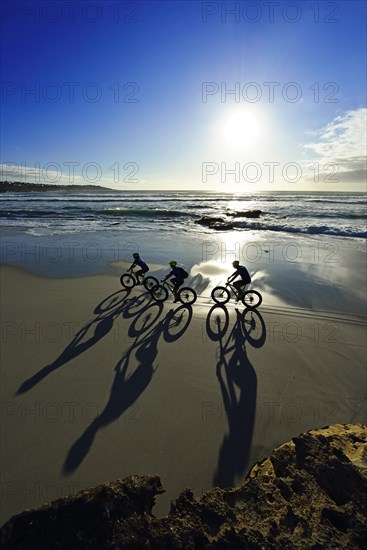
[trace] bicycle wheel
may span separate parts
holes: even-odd
[[[242,301],[245,307],[250,308],[255,308],[259,307],[262,302],[262,295],[257,291],[253,290],[245,291]]]
[[[151,290],[151,295],[156,302],[161,302],[165,301],[168,297],[168,291],[166,287],[162,285],[156,285],[158,286],[154,286]]]
[[[188,287],[184,287],[179,290],[178,294],[178,298],[182,304],[187,305],[189,305],[195,302],[197,298],[197,293],[192,289]]]
[[[133,288],[136,284],[135,278],[130,274],[128,273],[124,274],[120,277],[120,279],[121,285],[125,287],[126,288]]]
[[[211,293],[211,296],[214,301],[215,302],[219,304],[223,304],[227,303],[230,299],[230,293],[228,289],[226,287],[218,286],[213,289]]]
[[[143,282],[143,286],[149,291],[151,291],[155,286],[159,285],[159,281],[154,277],[153,276],[149,276],[145,278]]]

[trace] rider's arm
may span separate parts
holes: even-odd
[[[171,272],[166,275],[163,280],[165,281],[170,277],[173,275],[173,270],[171,270]]]
[[[232,275],[228,277],[227,281],[230,282],[234,280],[238,274],[237,269]]]

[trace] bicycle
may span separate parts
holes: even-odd
[[[225,286],[218,286],[213,289],[211,293],[212,300],[218,304],[226,304],[230,300],[231,296],[231,291],[235,295],[236,301],[242,301],[243,305],[247,308],[256,308],[260,306],[262,302],[262,295],[258,291],[254,290],[242,290],[238,291],[234,285],[228,282],[226,282]]]
[[[130,269],[129,272],[122,275],[120,278],[121,285],[125,288],[130,289],[139,284],[143,285],[145,289],[151,292],[152,288],[153,288],[159,284],[159,280],[152,276],[145,277],[144,274],[139,276]]]
[[[151,290],[151,294],[154,300],[161,302],[165,301],[168,297],[170,291],[182,304],[187,305],[193,304],[197,300],[197,295],[196,291],[188,287],[184,287],[178,290],[176,295],[174,289],[174,285],[170,283],[166,280],[162,280],[160,285],[158,285]]]

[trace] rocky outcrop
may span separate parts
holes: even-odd
[[[233,223],[229,222],[217,222],[210,225],[210,228],[218,231],[231,230],[235,227],[234,226]]]
[[[224,221],[225,220],[221,217],[204,216],[197,220],[198,225],[199,224],[208,227],[215,223],[223,223]]]
[[[161,520],[151,515],[155,497],[163,491],[159,476],[135,476],[82,491],[74,496],[58,500],[34,510],[24,512],[14,517],[2,527],[1,536],[4,549],[33,550],[54,549],[149,549],[154,550],[175,549],[280,549],[365,549],[367,540],[367,428],[361,425],[333,425],[326,428],[307,432],[274,450],[268,458],[256,464],[239,488],[212,489],[199,498],[194,498],[191,490],[186,490],[172,503],[169,515]]]
[[[226,230],[233,229],[233,224],[220,217],[216,217],[204,216],[198,220],[197,221],[198,224],[202,225],[211,229],[220,230]]]
[[[262,211],[260,210],[251,210],[253,211],[238,212],[232,213],[233,217],[238,218],[238,217],[255,218],[259,218],[262,213]]]
[[[259,218],[262,213],[262,210],[250,210],[252,211],[238,212],[228,213],[227,218],[211,216],[204,216],[195,222],[211,229],[220,230],[229,230],[234,228],[233,219],[236,218]]]

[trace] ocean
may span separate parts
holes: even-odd
[[[367,238],[366,217],[366,198],[364,194],[352,193],[300,193],[272,192],[251,194],[239,193],[130,191],[106,192],[64,192],[0,193],[1,209],[0,225],[2,230],[9,229],[40,237],[62,234],[105,231],[116,232],[126,231],[137,232],[190,232],[205,231],[210,233],[216,230],[199,227],[197,223],[202,216],[221,217],[232,223],[233,229],[238,231],[253,230],[257,232],[292,233],[316,235],[328,235],[355,238]],[[246,212],[252,210],[261,210],[260,219],[233,217],[234,213]]]

